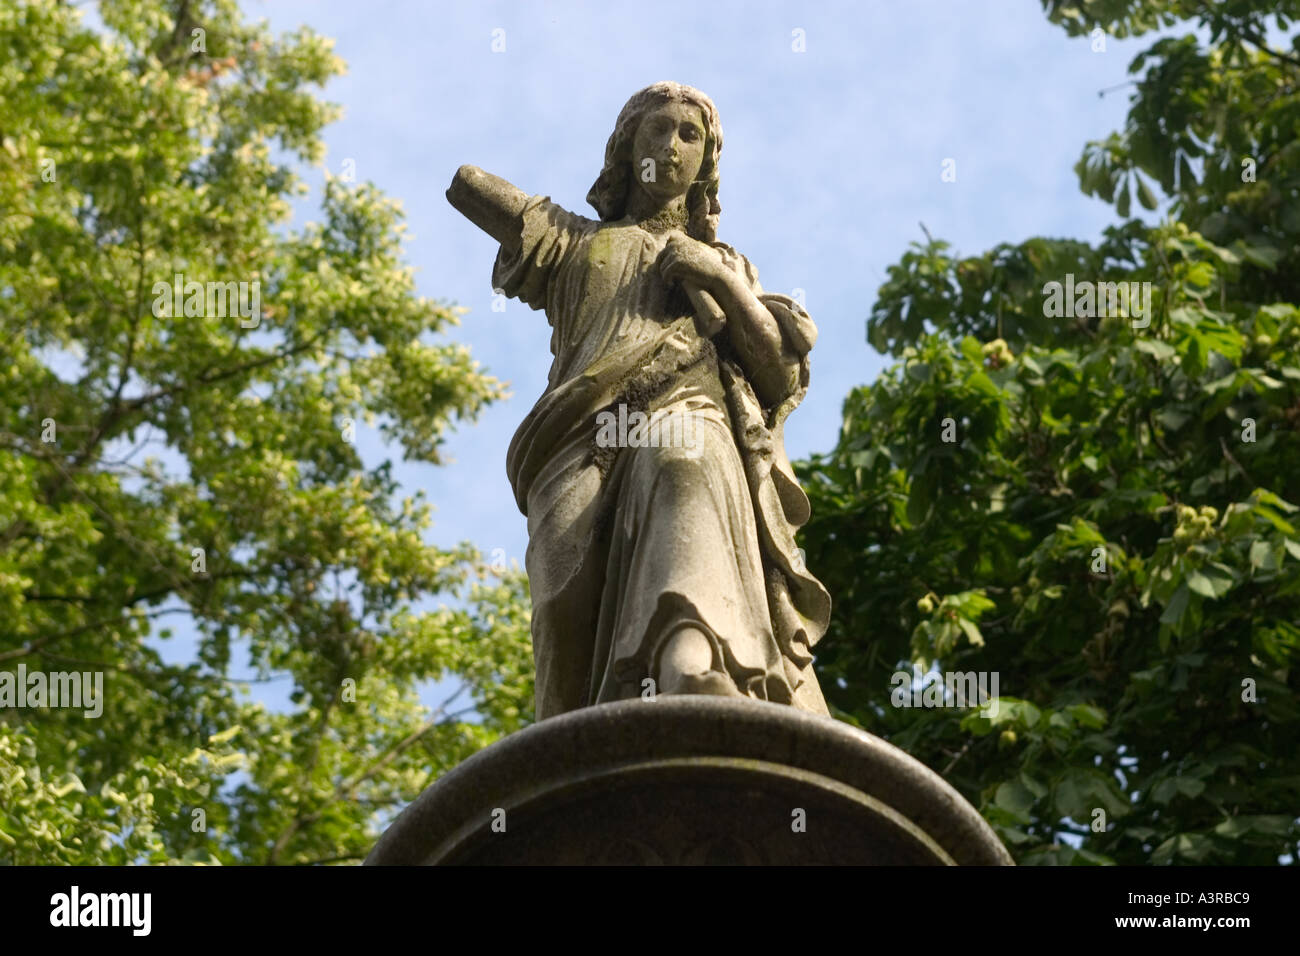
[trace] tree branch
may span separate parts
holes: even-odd
[[[1222,436],[1220,436],[1219,441],[1222,451],[1225,457],[1237,470],[1246,481],[1254,488],[1255,484],[1248,473],[1237,459],[1233,455],[1228,448]]]
[[[1247,29],[1241,31],[1240,36],[1266,55],[1300,69],[1300,60],[1286,53],[1275,50],[1269,46],[1265,38],[1261,36],[1255,31]]]

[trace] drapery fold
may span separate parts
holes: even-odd
[[[528,568],[534,605],[533,626],[538,719],[581,706],[642,695],[664,641],[681,626],[695,627],[711,641],[715,668],[728,674],[741,695],[828,712],[811,666],[812,649],[825,632],[830,614],[829,594],[804,566],[793,535],[809,516],[809,505],[784,453],[784,421],[807,393],[809,352],[817,334],[811,318],[793,298],[762,291],[751,263],[726,245],[715,243],[729,266],[739,272],[779,325],[787,355],[799,370],[792,392],[765,409],[721,333],[718,344],[699,337],[685,296],[664,284],[655,265],[664,240],[628,223],[600,223],[569,213],[540,196],[525,206],[520,246],[513,255],[499,254],[493,273],[494,288],[548,314],[555,357],[547,389],[517,430],[507,454],[507,470],[518,506],[529,520]],[[598,415],[621,406],[650,414],[691,416],[696,447],[678,444],[602,449],[596,441]]]

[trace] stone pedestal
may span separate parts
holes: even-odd
[[[784,706],[717,697],[660,697],[655,701],[637,700],[594,706],[549,719],[513,734],[470,758],[424,792],[387,829],[365,862],[369,864],[740,864],[1008,865],[1011,857],[973,807],[936,774],[895,747],[843,723]]]

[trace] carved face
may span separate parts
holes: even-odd
[[[652,197],[661,202],[669,201],[685,194],[700,172],[706,144],[705,127],[700,109],[688,103],[672,101],[661,105],[645,114],[636,132],[632,150],[634,180]]]

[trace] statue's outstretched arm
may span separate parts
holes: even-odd
[[[463,165],[458,169],[446,194],[450,203],[468,219],[499,242],[507,256],[517,251],[521,242],[522,212],[528,200],[528,195],[507,181],[471,165]]]

